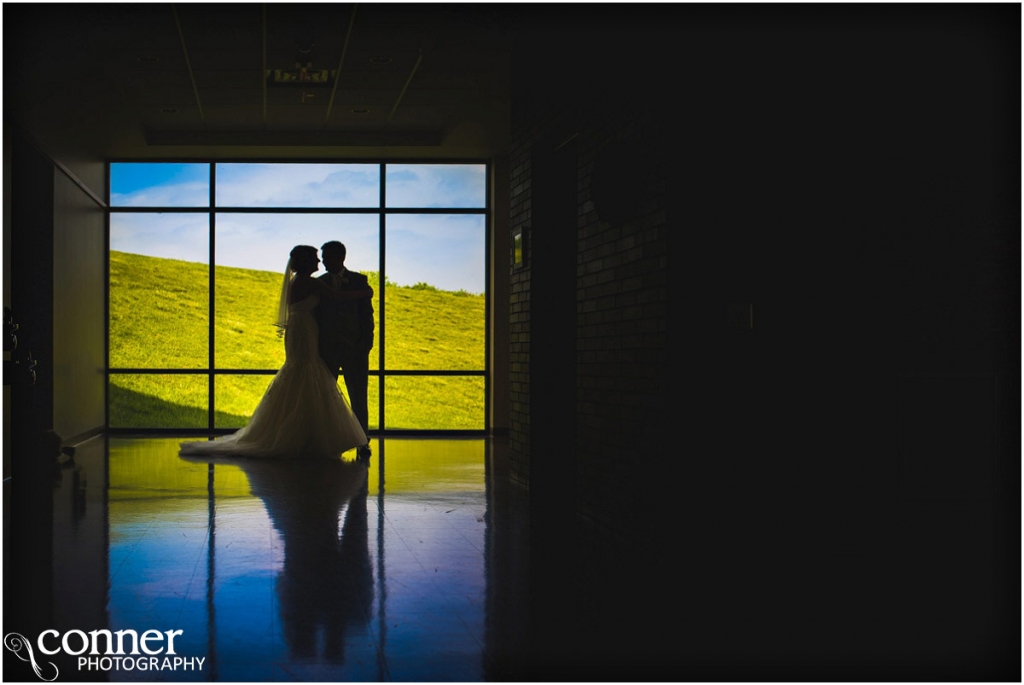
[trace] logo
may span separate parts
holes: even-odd
[[[4,639],[4,646],[9,650],[15,653],[21,660],[30,662],[34,671],[39,678],[45,681],[54,681],[59,674],[59,670],[52,662],[48,664],[54,669],[54,676],[50,678],[43,677],[42,670],[35,660],[31,644],[25,637],[18,633],[13,632],[6,635]]]
[[[77,668],[81,671],[133,671],[202,670],[206,657],[185,657],[176,655],[174,640],[183,634],[182,630],[161,631],[152,629],[139,633],[131,629],[112,632],[104,629],[87,632],[75,629],[70,630],[61,635],[58,630],[48,629],[39,634],[36,644],[39,654],[50,656],[61,653],[77,657]],[[4,637],[4,646],[17,655],[19,659],[31,663],[34,672],[41,680],[52,682],[60,674],[57,666],[51,662],[38,663],[31,642],[20,633],[12,632]],[[52,668],[53,676],[48,678],[45,674]]]

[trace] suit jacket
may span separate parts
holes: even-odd
[[[368,353],[372,349],[374,340],[374,324],[372,298],[366,298],[345,302],[336,301],[322,296],[316,310],[316,317],[319,328],[319,344],[321,356],[333,357],[339,348],[349,348]],[[346,275],[349,282],[340,286],[342,290],[364,290],[369,287],[367,277],[357,272],[347,271]],[[320,276],[320,280],[331,286],[331,275],[327,273]]]

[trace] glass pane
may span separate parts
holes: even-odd
[[[394,370],[483,370],[485,366],[486,319],[485,314],[485,221],[483,215],[392,215],[387,217],[386,306],[386,327],[388,332],[386,368]]]
[[[275,325],[284,272],[291,249],[300,243],[318,248],[328,240],[339,240],[347,246],[346,268],[365,274],[374,292],[375,334],[379,334],[379,326],[376,322],[380,295],[378,280],[379,250],[379,217],[375,215],[267,214],[231,214],[217,213],[216,218],[216,302],[215,365],[222,369],[278,369],[284,363],[284,347]],[[370,353],[371,369],[377,368],[377,354]]]
[[[110,206],[115,207],[205,207],[209,205],[209,163],[141,163],[110,163]]]
[[[273,379],[274,375],[228,375],[218,374],[214,379],[215,414],[214,421],[215,428],[240,428],[246,425],[253,412]]]
[[[208,424],[208,379],[207,375],[165,374],[110,374],[109,379],[109,419],[111,428],[188,428],[205,429]]]
[[[209,226],[207,215],[177,214],[125,214],[111,213],[110,218],[110,365],[115,368],[204,368],[208,366],[208,338],[209,283],[208,264]]]
[[[379,187],[380,173],[378,164],[311,164],[289,163],[219,163],[216,167],[216,205],[222,207],[325,207],[330,208],[379,207]]]
[[[240,428],[246,425],[253,412],[261,400],[273,377],[272,375],[238,375],[218,374],[215,378],[215,428]],[[369,428],[373,430],[379,428],[379,377],[370,377],[368,384],[368,410]],[[347,390],[343,380],[339,378],[339,387],[347,402],[351,404]]]
[[[486,164],[387,164],[386,169],[386,206],[394,208],[484,208],[486,204]]]
[[[379,376],[370,376],[368,380],[367,398],[368,404],[368,427],[370,431],[380,429],[379,410],[379,385],[380,381]],[[351,407],[351,400],[346,386],[344,382],[343,377],[339,377],[338,385],[346,401]]]
[[[485,398],[483,377],[467,377],[445,376],[436,377],[401,376],[386,378],[386,429],[442,429],[481,430],[485,429]]]

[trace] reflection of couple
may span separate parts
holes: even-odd
[[[345,246],[333,240],[322,246],[323,262],[328,272],[318,279],[311,278],[320,263],[315,247],[303,245],[293,247],[285,274],[280,303],[278,324],[284,328],[286,358],[245,427],[231,435],[211,441],[181,443],[181,455],[225,454],[262,457],[334,456],[356,447],[360,457],[368,457],[368,355],[373,343],[372,291],[365,276],[344,268]],[[343,373],[352,403],[351,410],[336,385],[340,369]]]
[[[362,460],[320,459],[281,460],[213,456],[198,461],[235,464],[246,474],[252,495],[262,499],[269,517],[283,542],[283,567],[276,582],[282,632],[293,659],[307,660],[318,656],[331,663],[344,662],[346,635],[350,630],[365,631],[374,596],[374,580],[369,548],[367,506],[367,464]]]
[[[367,495],[367,466],[359,461],[325,460],[304,460],[300,463],[275,460],[248,460],[242,467],[249,479],[252,494],[261,498],[275,527],[282,536],[284,548],[283,569],[277,580],[277,592],[284,636],[294,658],[314,657],[319,645],[326,660],[335,663],[343,662],[346,631],[366,625],[373,601],[373,573],[368,544]],[[344,524],[339,516],[344,507]]]

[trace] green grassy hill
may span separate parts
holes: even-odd
[[[209,364],[209,274],[207,265],[110,251],[110,364],[111,368],[206,369]],[[387,370],[482,370],[485,363],[485,296],[439,290],[423,283],[408,287],[386,283]],[[284,347],[274,324],[283,274],[219,266],[215,271],[214,368],[276,371],[284,361]],[[110,382],[111,427],[206,427],[209,391],[207,375],[151,374],[114,374]],[[386,382],[387,428],[479,429],[484,427],[483,377],[392,377]],[[214,390],[217,427],[241,427],[252,412],[273,376],[269,375],[217,375]],[[370,377],[370,428],[380,427],[377,414],[378,378]],[[374,290],[375,330],[380,331],[380,291],[378,273],[368,272],[368,279]],[[378,369],[379,338],[370,357],[371,370]]]

